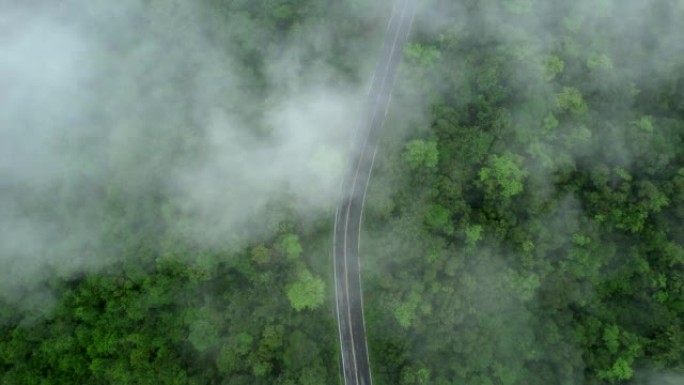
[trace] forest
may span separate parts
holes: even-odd
[[[347,143],[360,117],[366,90],[384,35],[392,0],[196,0],[67,1],[7,2],[0,4],[0,30],[16,31],[0,38],[0,84],[8,90],[0,101],[0,384],[155,384],[305,385],[340,384],[339,342],[334,315],[332,224]],[[423,0],[416,15],[380,142],[364,210],[361,257],[367,336],[375,385],[680,385],[684,383],[684,22],[682,0]]]

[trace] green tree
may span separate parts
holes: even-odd
[[[466,240],[465,240],[467,245],[472,247],[473,246],[480,240],[482,239],[482,233],[483,227],[480,225],[471,225],[473,226],[468,226],[465,230]]]
[[[556,106],[561,112],[565,112],[577,116],[581,115],[587,112],[587,106],[580,91],[577,88],[569,86],[564,86],[556,96]]]
[[[544,80],[551,81],[564,71],[565,63],[562,59],[557,56],[553,55],[547,55],[543,60]]]
[[[591,70],[595,70],[599,69],[608,70],[613,69],[613,63],[611,59],[608,55],[604,54],[594,54],[589,55],[586,62],[587,67]]]
[[[298,311],[305,309],[315,310],[323,304],[325,287],[323,281],[319,278],[312,275],[308,270],[305,269],[299,272],[297,279],[286,287],[286,293],[292,307]]]
[[[228,338],[221,348],[216,359],[217,367],[220,373],[226,373],[239,370],[245,367],[245,358],[252,349],[254,338],[248,333],[243,332]]]
[[[620,356],[615,362],[610,369],[600,371],[598,375],[600,378],[609,380],[612,384],[622,380],[627,380],[633,377],[634,372],[631,366],[631,363],[626,359]]]
[[[296,234],[287,234],[281,238],[279,246],[284,253],[287,258],[291,259],[295,259],[300,256],[302,251],[302,247],[299,240],[299,236]]]
[[[436,143],[433,141],[427,141],[419,139],[415,139],[406,144],[404,156],[405,161],[406,161],[411,169],[421,169],[419,168],[433,169],[437,166],[438,160],[438,152]]]
[[[523,182],[528,173],[525,169],[521,168],[523,157],[511,153],[507,153],[500,156],[495,154],[490,156],[485,167],[481,168],[479,172],[479,178],[484,184],[489,191],[497,192],[504,198],[509,198],[523,192]]]
[[[451,214],[448,209],[441,205],[437,204],[432,204],[428,209],[425,219],[426,224],[434,231],[444,232],[446,234],[450,235],[454,233],[454,228],[451,222]]]
[[[252,249],[251,253],[251,257],[254,262],[260,265],[267,264],[270,260],[271,256],[271,252],[264,244],[260,244]]]
[[[428,67],[434,64],[441,57],[439,50],[434,47],[428,46],[423,45],[415,43],[408,43],[404,49],[404,55],[409,61],[414,62],[423,67]]]
[[[410,327],[416,317],[417,308],[420,302],[420,296],[416,293],[412,293],[406,301],[399,302],[394,308],[393,313],[396,320],[400,326],[406,329]]]

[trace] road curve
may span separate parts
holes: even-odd
[[[389,106],[392,90],[405,43],[409,33],[415,10],[415,0],[396,0],[388,24],[381,56],[374,72],[369,91],[367,115],[362,126],[358,128],[355,137],[353,163],[342,185],[340,201],[335,214],[333,248],[336,313],[340,341],[342,373],[346,385],[372,385],[365,329],[359,260],[360,232],[363,206],[377,147],[377,130],[382,126]]]

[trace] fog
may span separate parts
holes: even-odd
[[[291,207],[304,221],[331,221],[351,152],[354,132],[362,123],[367,90],[383,37],[370,30],[366,40],[339,42],[336,29],[317,21],[293,27],[288,36],[271,36],[258,21],[239,14],[220,19],[215,8],[184,1],[37,1],[30,3],[0,1],[0,299],[32,309],[50,309],[55,281],[106,270],[134,253],[120,239],[162,238],[153,254],[173,253],[169,239],[188,245],[188,249],[218,251],[224,256],[277,234]],[[373,279],[380,299],[370,332],[395,333],[416,348],[405,360],[422,366],[421,355],[441,352],[458,373],[459,357],[492,357],[502,368],[521,368],[529,361],[567,364],[554,375],[570,384],[584,379],[583,347],[574,340],[570,311],[551,319],[556,302],[580,306],[595,293],[599,271],[590,256],[613,251],[572,238],[579,232],[593,233],[597,224],[574,191],[557,191],[553,175],[562,169],[589,170],[604,162],[616,168],[594,170],[598,174],[642,168],[644,155],[653,152],[648,116],[633,108],[636,102],[656,111],[657,101],[639,99],[639,88],[679,87],[673,80],[683,69],[674,54],[684,52],[683,1],[671,1],[672,9],[649,6],[649,1],[573,1],[559,9],[529,0],[487,1],[476,14],[471,1],[425,0],[414,22],[413,43],[450,48],[405,58],[384,132],[366,204],[362,254],[365,281]],[[503,44],[514,52],[496,70],[505,71],[512,90],[535,86],[534,100],[511,99],[502,121],[512,140],[497,148],[525,152],[530,201],[555,200],[552,207],[529,207],[545,236],[527,240],[527,254],[490,240],[495,229],[479,229],[490,236],[461,248],[468,228],[451,228],[449,242],[426,225],[435,192],[417,185],[410,196],[396,196],[412,173],[402,164],[406,138],[420,137],[431,129],[428,111],[433,103],[460,107],[480,98],[467,83],[491,81],[480,64],[453,48],[476,34],[484,44]],[[573,75],[588,72],[590,82],[581,86],[596,108],[608,114],[602,127],[588,127],[589,118],[558,125],[559,96],[547,77],[573,84]],[[535,243],[546,245],[544,253],[567,259],[564,266],[590,278],[562,292],[567,299],[540,295],[545,288],[565,285],[555,272],[543,277],[518,272],[520,263],[532,263]],[[383,26],[390,1],[355,1],[354,15],[337,15],[341,25],[363,14]],[[676,126],[655,127],[667,139],[651,169],[672,161],[677,154]],[[635,368],[635,379],[649,385],[682,383],[681,374]],[[592,51],[585,63],[549,73],[548,63],[558,51],[571,56],[582,50]],[[455,207],[454,224],[478,223],[469,207]],[[434,339],[435,330],[450,322],[458,327],[442,339]],[[614,40],[609,44],[593,41],[595,30]],[[657,29],[660,39],[645,42],[646,31]],[[641,124],[646,135],[635,137],[630,127]],[[454,202],[461,200],[461,186],[453,186]],[[440,94],[450,88],[464,90],[456,96]],[[425,270],[426,277],[416,276],[407,266]],[[521,356],[511,342],[530,348]],[[465,133],[492,129],[488,127],[466,127]],[[471,171],[455,170],[450,176],[459,178]],[[545,141],[551,130],[562,141]],[[536,144],[523,151],[516,143]],[[489,335],[472,336],[475,327]],[[420,345],[431,336],[432,346]],[[421,282],[435,280],[431,288]]]
[[[264,31],[244,18],[224,26],[211,15],[215,10],[179,0],[149,6],[140,0],[120,2],[96,1],[38,2],[31,5],[3,1],[0,8],[0,264],[6,267],[0,273],[0,293],[10,300],[36,288],[56,276],[69,277],[106,267],[118,258],[122,245],[112,245],[109,209],[127,219],[147,210],[143,207],[127,207],[125,197],[145,196],[166,201],[167,232],[208,248],[233,248],[277,232],[277,223],[267,205],[286,200],[304,217],[329,216],[337,200],[353,132],[358,124],[374,59],[363,54],[377,47],[376,41],[349,44],[353,66],[334,65],[333,32],[319,24],[304,25],[296,32],[271,45]],[[254,58],[237,57],[247,44],[253,45]]]

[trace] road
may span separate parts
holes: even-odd
[[[373,75],[368,95],[367,115],[362,126],[358,128],[355,138],[352,166],[342,185],[342,196],[336,211],[333,244],[333,251],[336,305],[336,315],[340,341],[342,373],[346,385],[372,385],[365,328],[360,271],[359,251],[360,247],[360,232],[364,201],[371,174],[377,148],[377,131],[382,126],[389,106],[392,90],[405,43],[409,33],[415,10],[415,0],[396,0],[388,24],[381,56]]]

